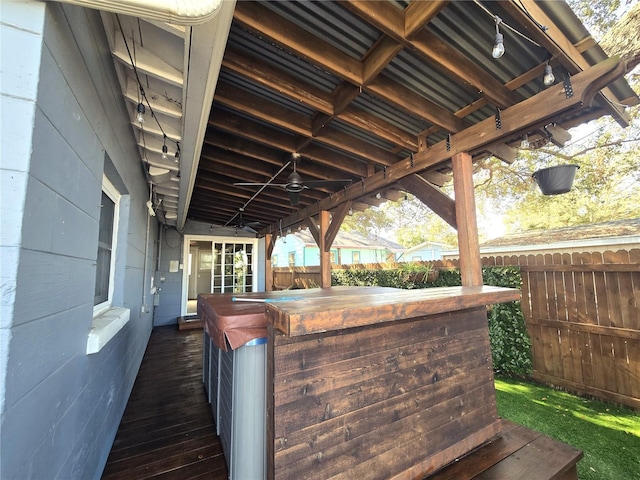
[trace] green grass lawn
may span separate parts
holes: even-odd
[[[578,472],[580,480],[625,480],[640,479],[640,412],[594,400],[590,400],[535,384],[509,378],[496,377],[497,413],[502,417],[548,435],[551,437],[579,448],[584,452],[584,457],[578,464]]]

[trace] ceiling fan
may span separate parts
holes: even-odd
[[[284,188],[288,192],[291,206],[296,206],[299,204],[300,194],[301,190],[326,187],[339,187],[346,186],[352,183],[352,179],[320,180],[314,180],[304,181],[300,175],[296,170],[296,161],[293,161],[293,170],[287,178],[286,183],[271,183],[275,178],[275,176],[265,183],[233,183],[237,186],[260,186],[264,187],[269,186],[275,186]]]
[[[229,225],[239,229],[247,230],[251,231],[255,233],[254,227],[258,227],[262,225],[262,223],[258,221],[245,221],[243,216],[244,208],[240,208],[237,215],[232,219],[233,221],[229,223]]]

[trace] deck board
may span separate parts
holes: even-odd
[[[202,384],[202,330],[179,330],[175,326],[154,328],[140,369],[105,468],[102,478],[106,480],[133,479],[226,479],[228,475],[226,464],[209,405]]]
[[[228,479],[228,471],[202,382],[201,372],[202,352],[202,332],[197,330],[179,330],[174,326],[154,329],[137,378],[103,474],[105,480],[137,479],[216,480]],[[502,436],[430,476],[430,480],[459,479],[474,479],[511,480],[515,478],[568,480],[577,478],[574,464],[583,456],[578,450],[508,421],[502,420]]]

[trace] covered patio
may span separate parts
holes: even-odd
[[[405,432],[406,455],[392,465],[374,456],[362,460],[355,446],[345,454],[356,469],[384,476],[384,470],[367,467],[383,464],[402,478],[426,475],[504,433],[506,439],[518,429],[499,421],[492,406],[491,368],[480,364],[482,385],[459,364],[442,357],[443,374],[426,365],[414,377],[405,363],[396,383],[394,375],[406,348],[413,348],[413,328],[423,332],[411,358],[426,359],[432,329],[467,362],[490,360],[484,314],[487,304],[515,299],[519,292],[482,286],[472,174],[489,155],[511,163],[523,138],[535,145],[566,143],[568,128],[608,114],[624,127],[628,125],[626,108],[639,102],[624,78],[640,58],[608,58],[566,3],[527,0],[455,2],[394,1],[250,2],[207,0],[180,8],[165,0],[141,8],[132,1],[68,0],[60,2],[6,2],[2,8],[3,62],[3,121],[2,310],[0,361],[1,471],[2,478],[99,478],[112,448],[118,450],[117,428],[131,419],[125,411],[129,398],[150,406],[153,400],[135,391],[134,382],[148,383],[166,359],[196,358],[200,340],[181,332],[170,342],[187,350],[160,349],[149,370],[142,357],[163,328],[187,313],[188,301],[201,293],[272,292],[271,256],[276,238],[299,226],[308,227],[320,249],[321,287],[330,288],[330,248],[346,215],[411,192],[458,231],[462,288],[409,298],[404,294],[350,294],[269,308],[269,379],[280,378],[288,347],[302,356],[290,364],[305,371],[305,355],[315,349],[327,370],[338,364],[321,352],[320,340],[336,342],[338,352],[355,351],[360,340],[396,335],[397,343],[387,356],[373,339],[360,360],[371,375],[377,374],[367,355],[385,365],[384,387],[395,392],[387,417],[406,415],[404,423],[431,417],[430,387],[456,393],[441,402],[461,410],[474,391],[462,387],[461,379],[486,393],[477,408],[487,413],[485,424],[440,413],[442,433],[449,422],[472,423],[479,433],[459,431],[453,446],[443,433],[441,451],[413,458],[411,433],[423,440],[431,437],[422,424]],[[299,460],[305,442],[287,444],[287,412],[278,410],[269,420],[268,478],[286,478],[278,470],[322,458],[323,450]],[[307,396],[307,387],[288,391],[270,382],[271,408],[286,395]],[[192,246],[208,269],[201,290],[188,283],[206,268],[192,270]],[[477,341],[467,350],[464,328],[450,336],[447,319],[468,327]],[[337,426],[341,414],[328,403],[316,413]],[[188,391],[201,398],[200,386],[176,383],[176,399]],[[548,477],[570,479],[572,458]],[[417,401],[404,404],[407,386],[419,384]],[[455,200],[440,188],[453,180]],[[369,437],[393,443],[394,438],[368,431]],[[332,377],[318,369],[314,374],[320,383]],[[200,374],[177,374],[201,383]],[[362,415],[356,395],[352,415]],[[288,372],[303,382],[306,372]],[[325,388],[340,400],[339,389]]]

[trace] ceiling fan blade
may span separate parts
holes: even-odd
[[[295,206],[299,205],[300,193],[301,192],[288,192],[290,201],[291,206]]]
[[[352,183],[352,179],[337,179],[335,180],[315,180],[305,181],[304,185],[309,188],[334,187],[347,186]]]
[[[234,186],[273,186],[285,188],[287,186],[284,184],[264,183],[254,183],[236,182],[238,183],[233,183]]]

